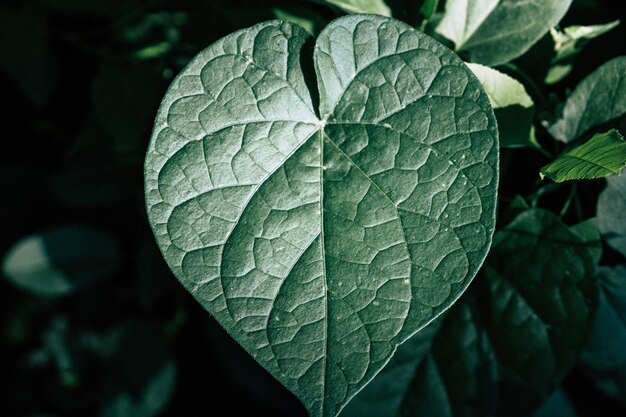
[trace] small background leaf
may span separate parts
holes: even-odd
[[[6,277],[14,284],[36,294],[46,296],[58,296],[68,294],[81,287],[97,279],[105,277],[117,270],[120,256],[116,241],[109,234],[86,227],[67,226],[48,230],[38,234],[26,237],[15,244],[5,256],[3,263],[3,271]]]
[[[625,219],[626,207],[626,175],[621,175],[607,178],[608,183],[606,189],[600,194],[597,205],[597,225],[603,237],[611,247],[626,257],[626,223]]]
[[[560,155],[557,159],[542,168],[540,172],[541,176],[549,178],[557,183],[571,180],[594,179],[607,177],[613,175],[618,175],[626,164],[626,141],[616,129],[608,132],[597,134],[584,144],[573,148]]]
[[[548,130],[557,140],[567,143],[574,141],[590,129],[617,118],[626,113],[626,71],[626,56],[615,58],[601,66],[579,84],[567,100],[561,116]]]
[[[554,27],[550,31],[554,44],[555,57],[552,60],[552,65],[549,69],[544,81],[548,84],[554,84],[564,79],[573,70],[573,61],[576,55],[592,40],[606,33],[619,25],[620,21],[619,20],[605,24],[585,26],[570,26],[563,29],[562,31]]]
[[[498,122],[501,147],[529,147],[534,146],[530,139],[534,133],[534,103],[521,83],[508,75],[491,68],[478,64],[467,63],[467,65],[478,78],[489,98]]]
[[[527,51],[545,34],[562,19],[571,4],[571,0],[531,0],[527,1],[509,0],[447,0],[445,12],[436,30],[439,33],[455,43],[455,49],[460,53],[466,55],[469,61],[491,66],[503,64],[518,57]]]
[[[391,11],[384,0],[312,0],[319,2],[335,6],[347,13],[369,13],[387,16],[391,16]]]
[[[626,347],[626,265],[619,265],[614,268],[602,267],[600,275],[600,300],[594,330],[589,344],[583,356],[583,365],[586,373],[603,391],[622,402],[626,404]]]

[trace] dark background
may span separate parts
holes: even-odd
[[[167,368],[176,376],[154,386],[150,401],[172,397],[158,407],[162,416],[306,416],[303,407],[233,342],[171,275],[157,249],[148,226],[143,201],[143,158],[157,106],[173,76],[201,49],[234,30],[273,18],[273,6],[300,5],[320,21],[335,18],[337,11],[307,2],[194,0],[188,1],[61,0],[5,1],[0,6],[0,78],[2,87],[0,174],[2,199],[0,255],[21,238],[63,226],[95,229],[112,236],[119,253],[114,272],[81,287],[64,297],[38,296],[0,279],[0,371],[1,385],[0,416],[124,416],[122,394],[137,400],[160,372]],[[550,92],[561,99],[581,79],[610,58],[625,54],[626,27],[624,23],[585,49],[577,59],[575,72]],[[563,385],[582,415],[626,415],[575,369]],[[502,200],[529,191],[544,160],[531,151],[519,151],[509,163],[502,185]],[[624,3],[613,0],[576,0],[562,25],[605,23],[626,16]],[[547,40],[536,47],[538,57]],[[588,192],[592,197],[600,190],[592,188]]]

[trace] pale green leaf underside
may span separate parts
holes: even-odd
[[[545,84],[554,84],[561,81],[571,73],[575,56],[592,40],[610,31],[619,25],[621,21],[617,20],[609,23],[604,24],[585,26],[570,26],[565,28],[561,31],[556,28],[551,28],[550,33],[554,42],[554,49],[555,55],[551,61],[552,65],[548,70],[545,79]]]
[[[575,140],[590,129],[603,124],[626,114],[626,56],[620,56],[609,61],[601,66],[579,84],[567,100],[561,118],[550,127],[549,131],[557,140],[567,143]]]
[[[497,134],[493,111],[478,81],[454,53],[405,24],[378,15],[356,15],[335,20],[320,34],[314,50],[321,118],[317,115],[302,72],[300,50],[310,35],[297,25],[271,21],[229,35],[200,53],[170,86],[159,111],[145,165],[146,199],[150,222],[166,261],[186,288],[257,361],[300,398],[312,416],[334,416],[388,361],[398,345],[451,305],[465,289],[484,259],[493,234],[497,180]]]
[[[480,81],[487,94],[494,109],[503,108],[516,105],[526,108],[533,107],[534,103],[521,83],[508,75],[494,69],[478,64],[467,63],[467,65]]]
[[[477,77],[488,96],[495,113],[499,128],[500,146],[504,148],[525,147],[533,146],[532,139],[534,132],[534,103],[524,87],[520,82],[506,74],[489,67],[478,64],[467,63],[467,65]]]
[[[616,129],[611,131],[594,135],[590,140],[583,144],[567,151],[561,155],[555,160],[541,169],[540,173],[542,177],[547,177],[556,182],[562,182],[570,180],[593,179],[606,177],[619,174],[622,169],[626,164],[626,141]]]
[[[315,1],[329,4],[335,6],[348,13],[368,13],[377,14],[385,16],[391,16],[391,10],[384,0],[315,0]]]
[[[560,31],[553,27],[550,32],[554,42],[554,50],[556,55],[552,62],[558,62],[570,58],[578,53],[584,45],[584,43],[600,36],[610,31],[619,25],[621,21],[617,20],[612,22],[604,24],[584,26],[569,26]]]
[[[569,7],[572,0],[447,0],[445,12],[441,21],[436,28],[437,32],[454,42],[456,50],[466,53],[470,61],[487,65],[494,66],[508,62],[522,55],[544,35],[562,19]]]

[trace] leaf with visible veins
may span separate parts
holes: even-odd
[[[456,55],[431,38],[396,20],[374,15],[353,15],[333,21],[318,35],[313,56],[319,92],[319,114],[303,74],[308,33],[296,24],[271,21],[231,34],[201,52],[173,82],[159,109],[145,164],[146,201],[150,223],[165,260],[182,284],[263,367],[300,398],[312,416],[335,416],[387,363],[399,345],[453,304],[469,284],[486,256],[494,229],[498,162],[498,138],[493,110],[478,80]]]

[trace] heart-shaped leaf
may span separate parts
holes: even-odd
[[[478,80],[453,52],[407,25],[383,16],[355,15],[332,21],[318,37],[313,58],[318,81],[320,113],[316,114],[303,71],[307,61],[300,51],[311,36],[299,26],[274,20],[231,34],[200,53],[173,82],[160,107],[145,165],[146,197],[150,223],[167,263],[186,288],[257,361],[300,398],[312,416],[334,416],[388,362],[398,345],[450,306],[466,288],[485,258],[493,234],[497,181],[497,133],[494,114]]]

